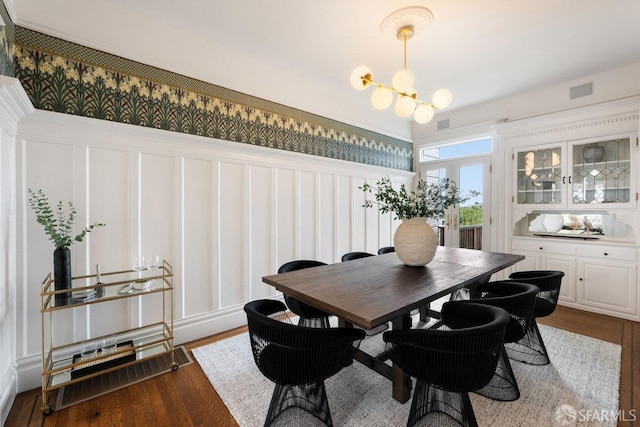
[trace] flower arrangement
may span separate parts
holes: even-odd
[[[397,191],[388,177],[383,177],[373,186],[367,183],[358,188],[369,194],[374,193],[375,200],[366,199],[363,207],[368,208],[377,205],[381,213],[394,212],[396,219],[408,219],[416,217],[437,218],[442,218],[446,209],[452,206],[460,204],[479,193],[471,190],[469,197],[461,197],[456,182],[448,178],[444,178],[430,184],[423,180],[418,180],[415,190],[408,191],[403,183]]]
[[[105,224],[96,222],[83,229],[79,234],[74,237],[71,235],[75,218],[77,212],[72,202],[68,201],[68,212],[66,212],[62,201],[58,201],[56,213],[52,210],[47,197],[42,190],[33,191],[29,188],[29,204],[36,214],[37,222],[44,226],[45,232],[54,244],[56,248],[67,248],[72,244],[76,242],[82,242],[87,233],[91,232],[94,228],[105,226]]]

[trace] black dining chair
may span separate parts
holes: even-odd
[[[380,247],[377,253],[380,255],[387,253],[395,252],[395,247],[391,246],[386,246],[388,247]]]
[[[533,311],[538,288],[531,284],[505,280],[491,282],[477,286],[475,290],[480,296],[469,300],[460,301],[460,303],[468,303],[489,305],[503,309],[509,313],[510,319],[505,331],[504,344],[516,342],[524,337],[533,320]],[[501,350],[495,373],[488,385],[474,392],[493,400],[504,401],[516,400],[521,396],[518,384],[504,346]]]
[[[361,252],[355,251],[357,252],[352,252],[346,253],[341,257],[341,261],[343,262],[347,261],[374,256],[376,255],[366,252]]]
[[[510,318],[507,312],[502,309],[488,305],[454,302],[446,302],[442,308],[442,323],[439,329],[411,329],[385,332],[382,339],[391,344],[391,360],[416,380],[407,426],[413,426],[428,416],[427,421],[435,421],[435,425],[446,425],[478,426],[468,393],[484,387],[490,382],[494,374],[503,345],[504,333]]]
[[[294,416],[298,417],[295,422],[287,420],[286,425],[309,425],[308,421],[300,420],[301,415],[299,411],[287,411],[297,408],[315,417],[326,425],[332,427],[332,420],[327,398],[324,380],[332,376],[353,362],[354,342],[363,338],[364,331],[352,328],[312,328],[297,326],[277,319],[287,318],[281,314],[287,309],[282,302],[274,300],[256,300],[245,305],[251,346],[255,362],[262,374],[276,384],[274,390],[264,425],[269,426],[281,417]]]
[[[295,298],[285,294],[284,297],[286,304],[291,311],[299,317],[298,326],[330,328],[329,318],[330,314],[300,301]],[[278,274],[302,269],[328,265],[320,261],[312,260],[295,260],[283,264],[278,270]]]
[[[563,276],[565,272],[550,270],[531,270],[512,273],[508,278],[521,282],[529,283],[537,286],[540,290],[537,296],[533,314],[533,320],[525,336],[516,343],[512,343],[506,346],[506,350],[509,357],[514,360],[534,365],[546,365],[550,363],[550,359],[545,345],[539,330],[536,319],[540,317],[548,316],[554,312],[557,305]]]

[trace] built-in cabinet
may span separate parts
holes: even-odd
[[[514,266],[514,271],[537,270],[558,270],[564,272],[559,300],[559,304],[604,314],[635,320],[640,320],[637,284],[637,248],[633,245],[596,243],[592,241],[557,241],[546,238],[533,238],[515,237],[512,242],[512,252],[526,257]]]
[[[635,134],[624,134],[539,145],[514,149],[511,159],[515,162],[514,173],[514,190],[513,203],[520,207],[527,206],[565,208],[602,208],[603,204],[610,208],[627,208],[636,206],[636,188],[632,173],[635,169],[635,156],[631,155],[638,142]]]
[[[496,126],[497,155],[512,167],[502,176],[510,181],[510,191],[504,199],[504,214],[509,220],[503,236],[506,251],[526,256],[524,260],[513,266],[512,271],[539,270],[556,270],[564,272],[559,299],[560,305],[637,321],[640,320],[640,293],[638,289],[638,252],[640,248],[640,217],[638,213],[638,187],[640,178],[638,174],[639,98],[630,98],[610,103],[514,121]]]

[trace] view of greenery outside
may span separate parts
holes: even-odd
[[[482,204],[474,204],[476,205],[460,207],[460,225],[464,226],[475,225],[482,225]]]

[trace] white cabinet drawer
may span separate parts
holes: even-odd
[[[539,239],[512,239],[512,251],[517,254],[519,250],[532,252],[547,253],[554,253],[566,255],[575,255],[575,246],[569,242],[562,242],[552,241],[543,238]]]
[[[594,246],[580,245],[576,250],[577,255],[583,257],[589,257],[607,259],[614,261],[631,261],[633,262],[637,260],[637,251],[635,247],[618,247]]]

